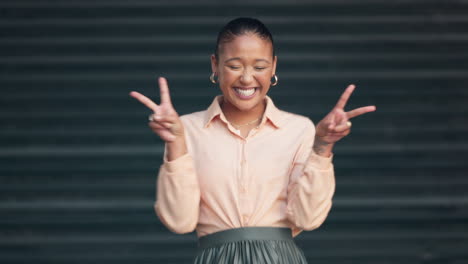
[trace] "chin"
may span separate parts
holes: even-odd
[[[249,100],[239,100],[237,97],[234,104],[233,105],[241,111],[246,112],[250,111],[254,109],[260,104],[262,103],[262,98],[264,98],[262,95],[258,94],[257,95]]]

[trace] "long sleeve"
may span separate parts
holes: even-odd
[[[164,158],[164,162],[160,168],[157,181],[157,192],[156,201],[154,207],[157,215],[163,224],[171,231],[179,234],[188,233],[194,231],[197,225],[199,214],[200,192],[199,184],[194,165],[192,156],[188,153],[172,161],[167,160],[165,150]]]
[[[315,128],[311,122],[311,127],[306,130],[306,134],[304,140],[299,149],[291,172],[290,181],[288,188],[287,216],[290,221],[296,228],[293,233],[297,234],[302,230],[312,230],[317,228],[325,221],[332,206],[332,200],[335,190],[335,181],[334,168],[332,162],[333,154],[329,157],[324,157],[316,154],[312,149],[315,136]]]

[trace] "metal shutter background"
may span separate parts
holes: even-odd
[[[347,110],[375,103],[377,111],[354,119],[352,133],[338,144],[334,150],[337,185],[333,208],[326,222],[316,231],[302,233],[297,240],[311,263],[335,264],[416,263],[468,264],[467,134],[468,92],[468,1],[421,1],[415,0],[377,1],[356,0],[290,1],[131,1],[0,1],[0,263],[189,263],[195,253],[195,234],[179,235],[170,233],[158,220],[153,210],[157,171],[161,163],[162,143],[147,127],[148,110],[127,94],[133,89],[150,96],[159,102],[156,75],[168,78],[175,108],[182,114],[205,109],[219,91],[209,83],[209,56],[213,50],[217,32],[224,23],[237,16],[254,16],[265,22],[275,37],[279,63],[278,67],[279,85],[272,88],[270,94],[280,108],[309,116],[316,123],[333,107],[346,86],[353,82],[358,86],[350,99]]]

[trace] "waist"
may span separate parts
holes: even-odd
[[[235,228],[221,231],[217,232],[204,236],[200,237],[198,240],[198,248],[207,248],[215,246],[220,244],[245,240],[293,240],[292,235],[291,229],[286,227],[243,227],[241,228]]]

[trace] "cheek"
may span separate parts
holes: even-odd
[[[271,78],[269,74],[260,74],[262,75],[258,75],[257,80],[263,84],[265,87],[265,85],[269,85],[271,81],[270,78]]]
[[[223,71],[221,76],[220,77],[220,82],[225,83],[229,83],[233,82],[239,77],[238,74],[236,74],[232,72],[225,70],[227,71]]]

